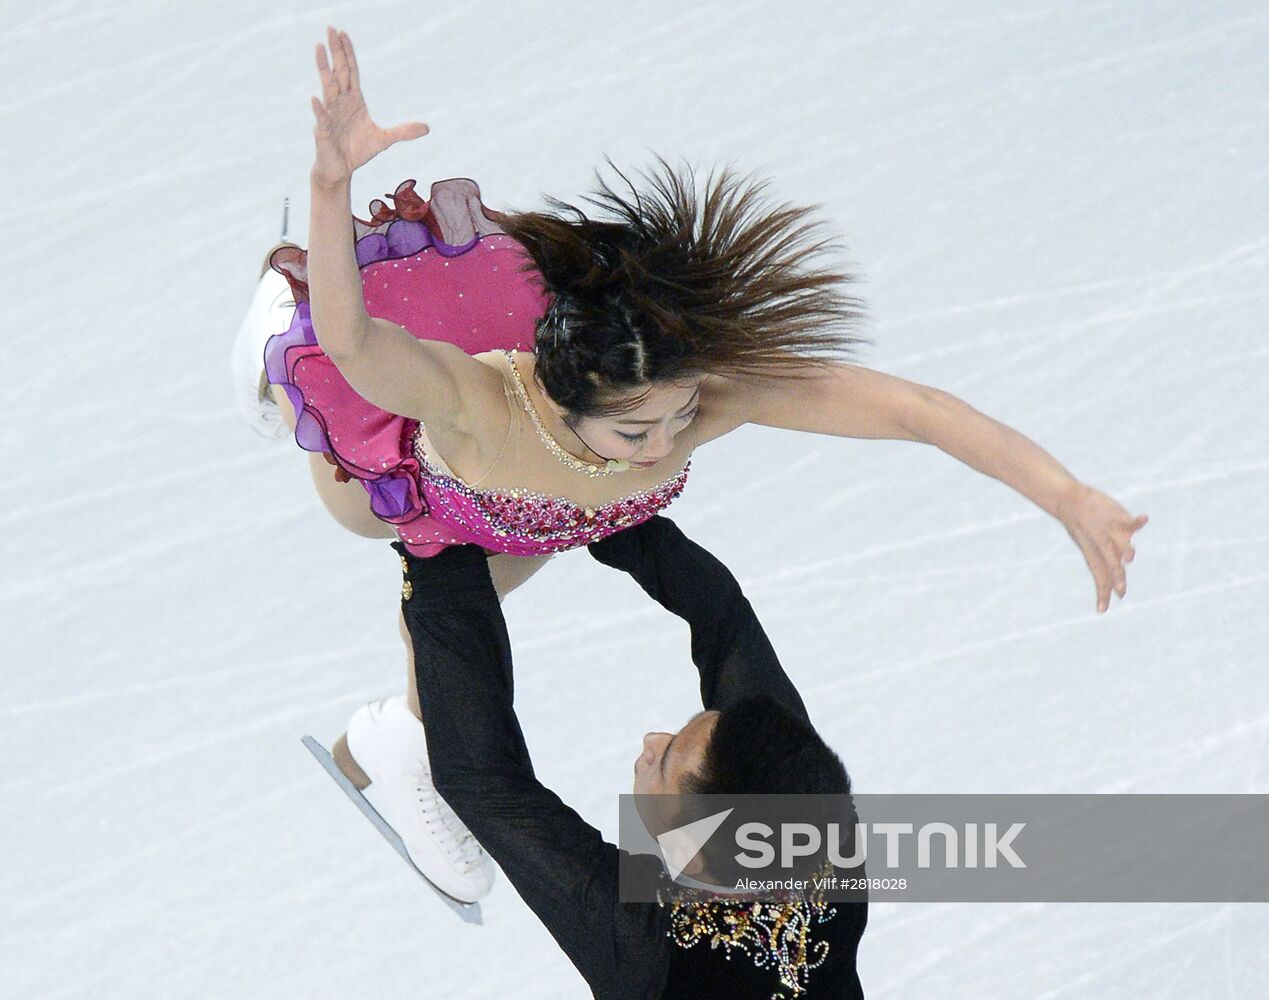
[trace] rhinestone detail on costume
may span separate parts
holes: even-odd
[[[678,473],[653,488],[626,496],[596,507],[581,506],[567,499],[520,488],[477,490],[439,469],[430,461],[423,446],[421,428],[412,435],[412,450],[420,465],[420,478],[432,487],[428,497],[432,515],[446,523],[458,525],[479,539],[486,538],[494,548],[498,539],[517,539],[531,543],[542,553],[558,552],[580,547],[651,518],[682,494],[690,468],[690,461]]]
[[[832,919],[836,912],[820,892],[795,896],[784,902],[732,901],[713,896],[706,898],[677,889],[672,903],[659,895],[658,902],[671,910],[667,935],[681,948],[690,949],[706,941],[711,949],[721,948],[729,960],[734,949],[747,956],[758,969],[773,968],[781,986],[771,995],[771,1000],[785,1000],[805,994],[809,987],[810,972],[827,960],[829,943],[812,941],[812,927]]]

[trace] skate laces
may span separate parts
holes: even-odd
[[[423,810],[425,825],[430,827],[437,820],[445,833],[440,838],[448,858],[459,866],[465,875],[482,866],[484,855],[483,849],[445,800],[436,792],[427,763],[420,762],[414,775],[418,801]]]

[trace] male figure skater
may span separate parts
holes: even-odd
[[[513,707],[512,661],[506,627],[483,551],[475,546],[453,547],[432,558],[416,559],[394,542],[404,561],[403,615],[411,640],[434,787],[483,846],[575,965],[597,998],[862,998],[855,955],[866,921],[866,902],[822,904],[813,917],[800,910],[809,937],[799,940],[799,919],[764,921],[747,901],[703,905],[618,902],[618,849],[536,779]],[[850,786],[844,766],[811,726],[801,699],[783,669],[740,586],[724,565],[660,516],[589,546],[595,559],[629,573],[653,599],[688,622],[704,708],[676,733],[648,733],[634,770],[636,793],[847,793]],[[361,721],[360,740],[375,739],[375,731],[419,725],[401,699],[380,704]],[[733,943],[710,946],[719,933]]]

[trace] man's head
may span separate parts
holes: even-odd
[[[635,800],[647,831],[657,836],[700,818],[699,810],[713,811],[720,807],[695,797],[703,795],[807,795],[836,796],[850,794],[851,782],[842,762],[808,723],[770,697],[753,695],[722,710],[697,713],[678,733],[651,732],[645,735],[643,751],[635,762],[634,794],[654,797]],[[718,871],[710,849],[702,847],[683,871],[694,877],[709,880],[711,871]],[[822,866],[823,857],[802,858],[799,878]]]
[[[651,732],[644,736],[643,751],[634,764],[634,793],[640,794],[848,794],[851,780],[839,758],[825,743],[813,727],[773,699],[763,696],[747,697],[721,711],[704,711],[694,716],[677,733]]]

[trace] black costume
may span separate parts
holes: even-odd
[[[672,909],[655,903],[618,902],[618,849],[536,779],[513,707],[512,651],[484,552],[476,546],[454,546],[431,558],[418,559],[393,542],[402,555],[409,585],[402,607],[412,642],[434,785],[499,866],[577,968],[597,998],[676,998],[863,997],[855,968],[857,947],[866,922],[866,903],[837,903],[835,916],[814,928],[814,939],[829,944],[823,963],[810,970],[803,992],[783,988],[773,967],[758,968],[751,956],[733,951],[729,958],[705,941],[684,948],[670,937]],[[736,580],[722,563],[690,540],[668,519],[656,517],[588,547],[595,559],[629,573],[651,597],[690,624],[692,657],[698,668],[704,708],[723,709],[746,695],[768,695],[806,720],[806,710]]]

